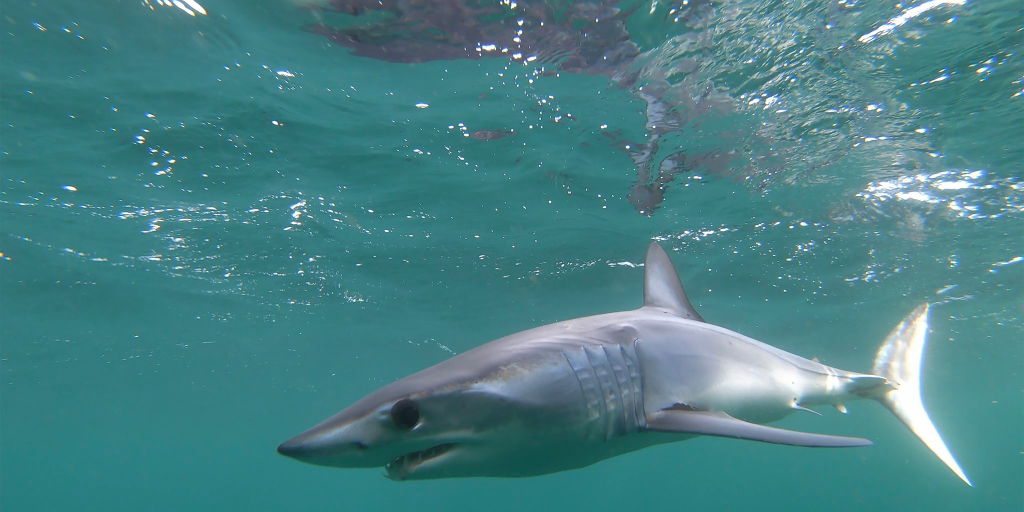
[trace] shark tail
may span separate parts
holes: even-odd
[[[921,398],[920,375],[928,328],[928,304],[922,304],[901,321],[889,334],[880,346],[875,357],[871,373],[884,378],[888,381],[873,398],[886,407],[899,419],[951,470],[968,485],[973,486],[952,455],[926,412]]]

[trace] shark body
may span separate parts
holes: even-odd
[[[814,405],[831,405],[843,412],[848,401],[871,398],[891,409],[962,481],[971,484],[942,441],[923,407],[920,396],[919,375],[927,328],[928,305],[919,306],[891,332],[880,346],[871,375],[845,371],[805,359],[727,329],[704,322],[691,305],[666,252],[653,242],[645,260],[644,305],[636,310],[585,317],[542,326],[497,339],[383,387],[278,447],[279,453],[312,464],[340,467],[384,467],[388,477],[396,480],[465,477],[528,477],[584,467],[605,459],[653,445],[707,435],[807,447],[852,447],[872,444],[865,439],[798,432],[763,425]]]

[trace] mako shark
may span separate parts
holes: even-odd
[[[922,404],[919,379],[927,328],[928,304],[919,306],[894,328],[879,348],[870,375],[845,371],[799,357],[727,329],[704,322],[689,301],[667,254],[656,242],[647,251],[644,272],[644,304],[639,309],[568,320],[527,330],[489,342],[383,387],[278,447],[278,453],[312,464],[347,468],[384,467],[387,478],[402,480],[462,477],[527,477],[580,468],[644,447],[702,436],[716,436],[804,447],[853,447],[873,444],[866,439],[799,432],[762,425],[815,405],[831,405],[845,414],[847,402],[867,398],[883,404],[965,483],[971,485],[933,425]]]

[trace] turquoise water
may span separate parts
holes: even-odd
[[[511,45],[510,23],[525,19],[520,44],[506,53],[458,45],[473,23],[450,17],[482,5],[470,1],[402,11],[412,20],[400,36],[388,13],[343,14],[295,2],[212,1],[184,2],[65,2],[4,2],[0,43],[0,507],[4,510],[818,510],[1021,510],[1024,506],[1024,326],[1024,31],[1019,2],[710,2],[625,4],[621,10],[561,6],[546,18],[525,2],[500,25],[482,25],[500,46]],[[643,252],[652,238],[668,249],[696,308],[709,321],[840,368],[864,372],[884,334],[920,302],[935,303],[924,369],[924,402],[975,488],[964,486],[882,407],[865,402],[781,421],[782,427],[870,438],[875,446],[845,450],[814,450],[705,438],[648,449],[570,472],[523,480],[473,479],[395,483],[375,469],[328,469],[300,464],[274,453],[277,444],[384,384],[499,336],[548,322],[634,307],[640,303]]]

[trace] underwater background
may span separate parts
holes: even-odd
[[[0,510],[70,510],[1008,510],[1024,510],[1024,13],[1020,0],[838,1],[715,1],[588,3],[449,0],[253,1],[240,0],[2,1],[0,14]],[[788,417],[776,427],[872,439],[871,447],[839,450],[805,449],[707,437],[649,448],[574,471],[534,478],[392,482],[378,469],[328,469],[278,456],[275,446],[378,387],[492,339],[545,323],[639,306],[644,251],[652,238],[668,250],[695,307],[707,321],[848,371],[866,371],[885,334],[920,302],[934,303],[923,371],[923,399],[935,423],[975,487],[965,486],[884,408],[869,402]]]

